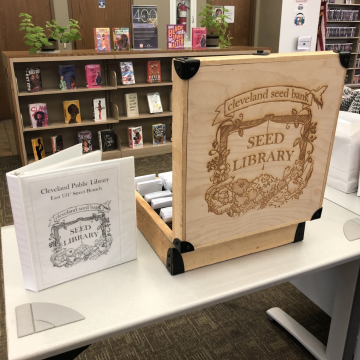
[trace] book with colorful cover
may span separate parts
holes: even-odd
[[[165,130],[166,130],[165,124],[158,123],[160,124],[156,124],[152,125],[152,131],[153,145],[158,145],[165,144],[166,142],[166,134]]]
[[[150,83],[160,83],[161,81],[161,69],[160,60],[156,60],[152,61],[147,61],[147,82]]]
[[[184,36],[185,32],[184,29],[184,25],[167,25],[167,49],[183,49],[184,47]]]
[[[206,29],[205,27],[203,28],[192,28],[192,48],[195,49],[206,49]]]
[[[80,123],[81,121],[80,105],[79,100],[73,100],[69,101],[63,101],[63,105],[65,122],[67,124],[71,124]]]
[[[162,105],[161,103],[160,94],[157,92],[153,93],[151,93],[147,94],[148,102],[149,106],[149,110],[151,114],[156,113],[162,113],[163,111]]]
[[[136,51],[137,49],[144,50],[149,49],[153,50],[158,48],[158,24],[157,9],[157,5],[133,5],[132,8],[133,43],[133,47]]]
[[[86,80],[87,87],[90,88],[102,87],[101,67],[100,64],[90,64],[92,65],[87,65],[85,66]]]
[[[37,137],[39,138],[35,138],[31,139],[32,147],[35,161],[41,160],[42,159],[46,157],[43,139],[42,137]]]
[[[130,39],[129,28],[113,28],[113,39],[114,51],[130,50]]]
[[[35,92],[42,91],[42,85],[40,68],[38,67],[29,67],[25,69],[25,73],[27,88],[28,92]]]
[[[139,148],[143,147],[143,141],[142,126],[137,126],[139,127],[128,127],[128,133],[129,147],[133,149],[134,148]]]
[[[94,32],[95,50],[98,52],[110,52],[111,50],[110,32],[110,28],[94,28]]]
[[[98,132],[99,148],[104,152],[109,151],[116,150],[116,147],[115,134],[113,129],[105,129]]]
[[[63,150],[63,142],[62,135],[60,134],[56,135],[54,135],[51,137],[51,141],[52,145],[53,154]]]
[[[31,123],[31,127],[34,128],[47,127],[48,125],[48,120],[47,107],[45,103],[36,103],[34,104],[29,104],[29,112]]]
[[[90,152],[93,150],[92,139],[92,133],[89,131],[83,130],[85,131],[78,132],[77,135],[78,143],[81,143],[82,145],[82,150],[83,154],[85,154]]]
[[[133,66],[132,62],[120,62],[120,68],[122,84],[126,85],[135,84],[135,79]]]
[[[105,98],[98,98],[93,100],[93,119],[96,121],[103,121],[107,120],[106,103]]]
[[[60,80],[59,85],[61,90],[70,90],[76,89],[75,65],[59,65],[58,70],[59,68],[59,78]]]

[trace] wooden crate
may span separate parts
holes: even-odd
[[[321,218],[323,198],[346,70],[351,53],[315,52],[302,53],[196,58],[180,58],[174,60],[173,95],[173,225],[171,230],[138,194],[137,199],[138,227],[172,275],[207,265],[294,242],[303,240],[306,221]]]

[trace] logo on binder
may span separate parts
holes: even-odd
[[[110,212],[110,200],[102,204],[98,203],[94,203],[75,206],[64,210],[54,215],[49,219],[50,223],[51,231],[49,239],[49,246],[53,253],[50,258],[54,267],[70,267],[89,260],[95,260],[102,256],[107,254],[111,246],[113,240],[110,231],[110,221],[106,214]],[[59,235],[61,230],[62,236]]]
[[[227,100],[216,109],[216,115],[212,125],[217,125],[216,135],[209,154],[212,158],[207,164],[207,171],[211,173],[210,180],[212,184],[206,192],[205,199],[208,205],[208,211],[218,215],[226,214],[231,217],[238,217],[252,210],[259,210],[269,207],[277,208],[290,201],[299,199],[307,185],[312,175],[314,167],[314,144],[316,140],[317,124],[313,119],[311,108],[315,104],[321,109],[323,105],[323,95],[327,88],[327,85],[314,90],[291,86],[271,86],[256,89],[237,95]],[[301,104],[301,109],[295,109],[293,105],[287,114],[276,115],[271,113],[257,119],[245,119],[242,110],[251,106],[262,106],[270,102],[289,102]],[[229,136],[236,132],[241,139],[242,158],[235,158],[229,147]],[[275,130],[269,132],[272,125]]]

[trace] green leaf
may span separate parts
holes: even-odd
[[[25,41],[25,44],[31,46],[35,45],[34,44],[34,42],[29,40]]]
[[[76,35],[78,32],[78,30],[76,29],[72,29],[70,30],[71,34]]]
[[[39,40],[45,45],[48,43],[49,43],[47,38],[45,37],[41,37]]]
[[[23,31],[25,28],[26,27],[21,27],[19,30],[19,31]]]
[[[42,47],[42,43],[41,42],[37,42],[34,44],[37,49],[40,49]]]
[[[80,36],[79,35],[75,35],[74,38],[76,40],[82,40]]]
[[[48,46],[52,46],[53,44],[47,41],[47,42],[44,43],[44,45]]]
[[[29,33],[33,30],[29,27],[26,27],[26,31]]]
[[[37,48],[36,47],[32,47],[31,49],[30,47],[30,53],[33,54],[37,52]]]

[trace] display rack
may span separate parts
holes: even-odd
[[[47,55],[39,54],[31,55],[27,52],[3,52],[7,83],[13,110],[13,122],[18,150],[23,166],[34,161],[31,139],[42,135],[47,156],[51,154],[51,135],[62,133],[64,148],[77,144],[77,132],[86,129],[92,132],[94,150],[99,148],[97,131],[112,128],[116,134],[117,150],[102,153],[104,160],[128,156],[140,157],[172,152],[172,145],[170,141],[171,133],[172,114],[171,110],[172,68],[172,59],[175,57],[252,54],[258,49],[271,51],[267,48],[239,47],[231,47],[226,49],[197,50],[188,49],[173,51],[162,50],[150,51],[134,51],[103,53],[97,53],[93,50],[75,51],[64,51]],[[47,103],[49,126],[42,128],[31,128],[28,107],[30,103]],[[59,89],[58,65],[75,65],[77,89],[63,91]],[[32,93],[27,92],[25,77],[25,68],[32,66],[40,67],[43,87],[43,91]],[[82,122],[75,124],[65,124],[62,105],[64,100],[79,100]],[[86,88],[85,69],[86,64],[101,64],[103,84],[102,88]],[[127,135],[129,126],[143,126],[144,147],[140,149],[129,149]],[[133,61],[136,84],[132,85],[121,85],[119,61]],[[108,121],[98,122],[93,121],[92,100],[99,97],[106,98]],[[147,84],[147,62],[149,60],[160,60],[162,83]],[[139,116],[133,117],[127,117],[125,107],[125,94],[134,92],[138,93]],[[152,125],[160,122],[166,125],[167,144],[152,146]],[[159,114],[150,114],[147,99],[147,92],[159,92],[164,112]]]
[[[359,50],[360,28],[360,13],[358,21],[327,21],[327,27],[335,27],[339,26],[344,27],[355,27],[355,37],[326,37],[326,44],[333,43],[344,43],[348,42],[353,44],[349,68],[347,70],[347,76],[348,76],[346,84],[347,86],[356,88],[360,86],[360,84],[353,84],[354,79],[354,75],[360,75],[360,67],[356,67],[356,61],[360,54]],[[328,9],[359,10],[360,12],[360,0],[352,0],[352,4],[345,4],[345,0],[336,0],[340,2],[332,3],[328,3]]]

